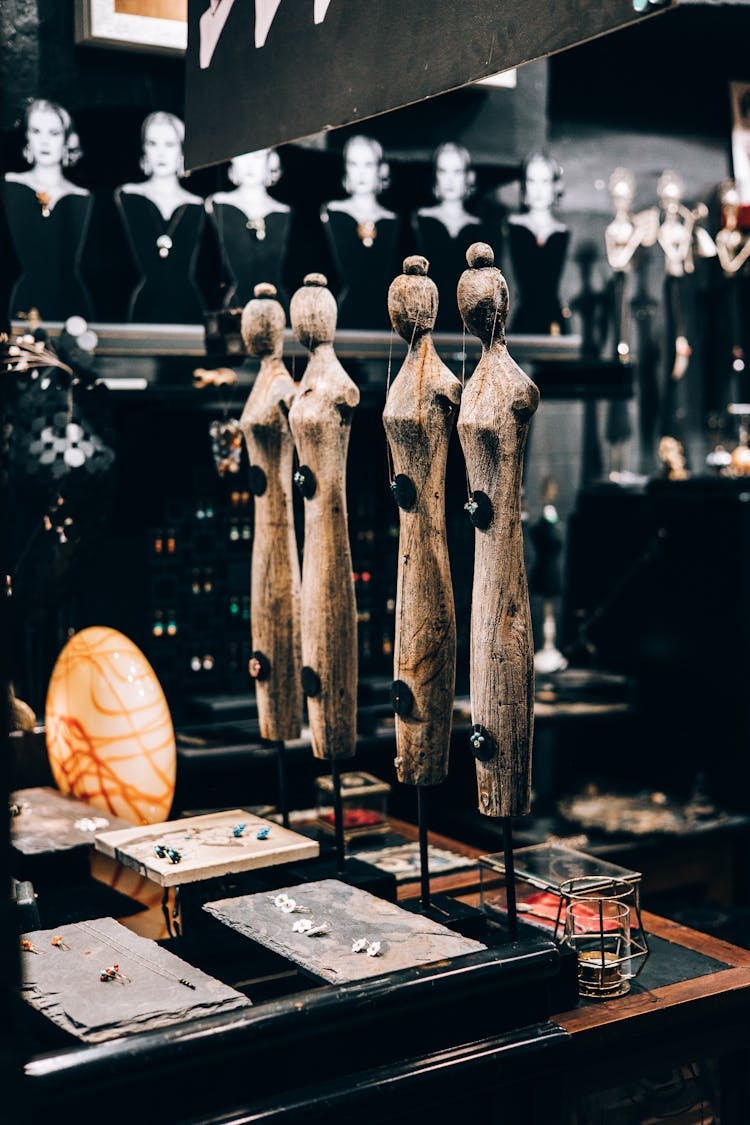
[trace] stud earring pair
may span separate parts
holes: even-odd
[[[376,957],[382,955],[382,943],[379,941],[371,942],[366,938],[355,939],[352,945],[351,953],[357,953],[366,952],[369,957]]]

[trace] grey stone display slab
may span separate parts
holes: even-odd
[[[134,1034],[140,1031],[164,1028],[197,1017],[249,1006],[250,1002],[241,994],[193,967],[151,941],[133,933],[110,917],[66,925],[54,930],[40,930],[23,935],[41,952],[22,951],[22,996],[31,1006],[69,1033],[86,1043],[98,1043]],[[125,983],[99,981],[100,970],[115,963],[127,979]],[[68,949],[55,948],[51,943],[54,935],[60,935]],[[180,982],[181,977],[195,987],[190,988]]]
[[[229,927],[290,960],[312,975],[332,983],[354,981],[483,950],[486,946],[455,933],[440,925],[340,881],[329,879],[276,890],[210,902],[203,908]],[[301,919],[311,919],[315,924],[328,923],[330,933],[313,937],[294,932],[293,924]],[[365,952],[353,953],[351,944],[362,938],[381,942],[381,955],[372,957]],[[275,897],[284,893],[307,910],[303,913],[285,913],[274,904]]]
[[[12,846],[20,853],[30,856],[59,853],[93,845],[96,832],[133,828],[128,822],[89,803],[81,801],[49,787],[36,787],[13,791],[10,799],[21,811],[11,818]]]

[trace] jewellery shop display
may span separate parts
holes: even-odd
[[[119,943],[111,937],[102,935],[95,927],[86,922],[79,922],[78,926],[92,934],[104,944],[130,959],[149,971],[165,979],[182,985],[191,990],[196,991],[196,985],[184,978],[161,967],[124,944]],[[115,963],[111,966],[101,971],[100,980],[104,982],[115,980],[131,983],[131,978],[124,976],[119,970],[119,963]],[[113,969],[115,975],[110,975]]]
[[[308,937],[322,936],[329,933],[331,929],[329,922],[316,923],[307,917],[295,921],[292,926],[292,932],[302,934]],[[282,913],[309,913],[309,909],[300,904],[283,892],[274,897],[271,901]]]

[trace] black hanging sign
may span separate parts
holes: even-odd
[[[189,0],[189,28],[186,79],[186,162],[190,168],[216,163],[244,152],[257,150],[370,117],[426,98],[550,54],[618,28],[668,5],[669,0],[364,0]]]

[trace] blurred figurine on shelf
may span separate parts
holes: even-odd
[[[389,327],[386,310],[387,293],[391,280],[398,271],[398,250],[399,222],[397,216],[379,203],[378,198],[389,186],[390,168],[384,160],[382,146],[373,138],[357,135],[348,139],[343,150],[344,174],[342,183],[347,198],[330,201],[323,206],[321,215],[339,276],[341,291],[338,298],[340,328],[385,329]]]
[[[123,184],[115,190],[115,198],[128,238],[140,279],[130,299],[127,320],[141,323],[196,323],[202,320],[202,299],[195,280],[195,268],[205,216],[203,200],[182,187],[179,179],[185,175],[183,153],[184,123],[172,113],[157,111],[146,116],[141,128],[142,148],[141,169],[146,178],[143,182]]]
[[[518,309],[511,326],[514,333],[554,335],[568,332],[569,310],[561,304],[558,291],[567,252],[570,235],[569,229],[552,213],[562,196],[562,167],[551,157],[539,151],[529,156],[523,168],[521,180],[522,211],[508,217],[509,250],[515,278],[520,292]]]
[[[747,307],[750,283],[750,232],[741,226],[742,208],[738,188],[733,180],[727,180],[721,185],[720,194],[722,225],[716,236],[715,242],[719,261],[726,280],[726,299],[728,336],[731,350],[731,372],[734,384],[727,397],[743,397],[740,391],[746,367],[746,339],[747,329],[742,309]]]
[[[281,284],[292,215],[290,208],[272,197],[267,190],[278,182],[282,174],[279,154],[271,148],[236,156],[230,163],[228,177],[235,186],[234,190],[217,192],[206,200],[206,209],[216,230],[223,264],[231,280],[223,302],[225,307],[244,307],[253,296],[255,285],[265,282],[273,284],[283,305],[287,303]]]
[[[745,229],[740,228],[740,217],[741,207],[739,195],[734,180],[727,180],[721,185],[720,194],[722,213],[722,226],[717,235],[715,242],[720,264],[725,274],[734,275],[742,271],[750,258],[750,233]]]
[[[29,167],[27,171],[5,173],[2,195],[12,242],[22,271],[13,288],[9,304],[9,318],[14,319],[34,308],[45,321],[63,321],[73,314],[89,318],[93,316],[91,299],[80,272],[81,257],[92,210],[92,197],[89,191],[70,181],[64,173],[82,157],[80,142],[70,114],[62,105],[45,99],[35,99],[29,102],[23,117],[24,142],[23,157]]]
[[[667,479],[675,481],[688,479],[690,474],[686,467],[686,463],[682,444],[673,437],[665,436],[660,439],[658,450],[658,457],[661,467],[661,475]]]
[[[693,320],[690,309],[692,297],[691,278],[695,270],[695,255],[708,258],[717,254],[716,246],[707,231],[699,224],[709,213],[704,203],[691,210],[682,203],[684,184],[681,176],[673,171],[664,171],[657,184],[661,222],[658,230],[657,241],[664,254],[665,272],[664,304],[667,347],[665,351],[666,366],[662,407],[662,434],[683,438],[687,413],[687,395],[684,379],[689,367],[692,349],[688,334]]]
[[[551,477],[544,481],[544,504],[541,518],[531,526],[530,532],[535,552],[535,560],[529,575],[529,586],[531,593],[540,597],[544,603],[543,647],[535,652],[534,669],[537,674],[548,674],[560,671],[567,667],[567,660],[556,646],[555,599],[560,595],[562,587],[560,559],[563,543],[559,528],[559,515],[554,503],[558,494],[558,485]]]
[[[733,477],[750,476],[750,440],[749,436],[750,404],[746,403],[731,403],[728,408],[730,414],[739,417],[739,438],[738,445],[731,451],[730,462],[727,474]]]
[[[595,360],[599,358],[605,345],[610,326],[609,301],[605,291],[594,287],[594,276],[595,266],[600,257],[599,247],[594,241],[588,240],[579,243],[576,249],[575,262],[579,271],[581,288],[570,303],[571,311],[580,318],[581,344],[582,358]],[[583,438],[581,460],[581,484],[586,484],[601,477],[603,472],[603,460],[599,433],[598,402],[588,397],[583,404]]]
[[[629,296],[627,278],[631,271],[633,258],[641,246],[654,246],[659,228],[659,211],[653,207],[639,213],[632,213],[632,206],[635,194],[635,181],[632,173],[627,169],[619,167],[612,174],[609,181],[609,187],[614,209],[614,217],[605,230],[605,244],[608,263],[613,272],[613,299],[617,358],[622,362],[628,362],[630,357],[629,328]]]
[[[448,141],[439,146],[433,157],[434,177],[433,193],[436,205],[419,209],[413,217],[413,228],[418,250],[430,263],[430,274],[442,296],[437,315],[436,330],[462,332],[463,326],[455,297],[457,281],[465,267],[466,251],[473,242],[484,241],[489,237],[480,219],[466,209],[466,203],[474,192],[476,177],[469,152],[465,147]]]
[[[635,328],[637,363],[637,415],[639,459],[638,470],[640,475],[647,477],[652,473],[656,459],[659,423],[659,346],[656,326],[659,310],[659,302],[651,293],[649,285],[649,263],[646,255],[638,255],[634,263],[634,291],[631,303],[631,311]]]

